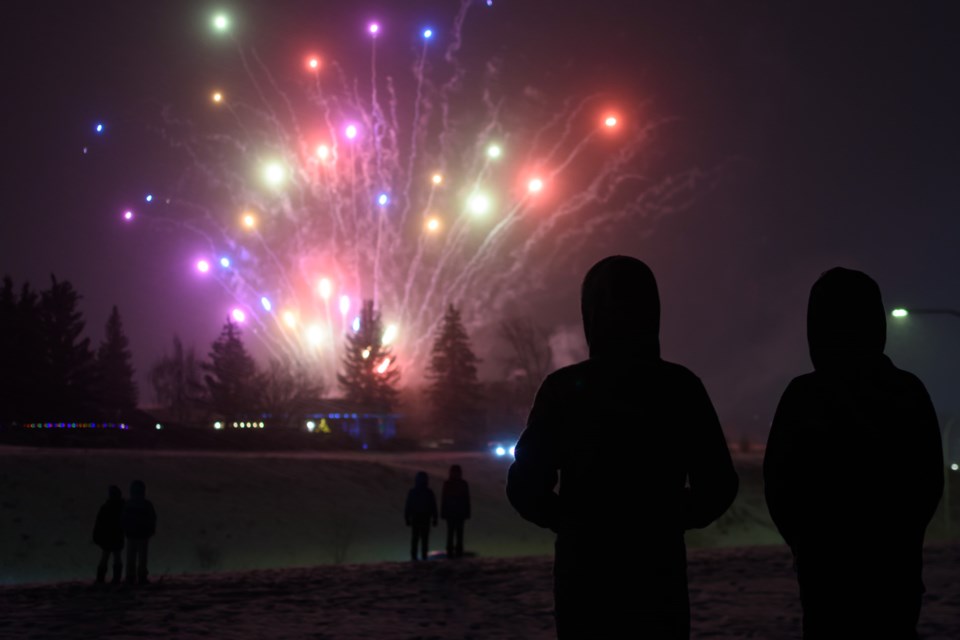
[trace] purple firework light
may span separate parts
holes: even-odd
[[[376,48],[394,45],[380,23],[368,23],[370,76],[366,88],[326,51],[322,70],[308,64],[303,82],[289,87],[257,55],[238,42],[238,60],[251,86],[231,88],[231,106],[210,132],[171,117],[164,127],[170,143],[187,151],[194,179],[164,216],[208,241],[210,255],[231,254],[219,262],[225,268],[209,275],[226,287],[273,356],[314,363],[329,380],[335,374],[344,335],[351,331],[350,304],[373,298],[387,326],[394,327],[393,345],[408,381],[420,379],[434,331],[448,303],[459,306],[469,329],[497,320],[508,305],[527,296],[556,261],[576,254],[599,231],[643,215],[648,221],[682,207],[701,174],[695,170],[657,182],[643,172],[644,150],[659,124],[621,107],[611,122],[609,96],[584,96],[555,107],[529,97],[500,95],[486,78],[497,72],[496,62],[487,62],[480,81],[459,58],[463,25],[473,2],[464,1],[450,29],[444,31],[445,48],[433,51],[435,30],[420,31],[421,45],[409,78],[386,76],[377,72]],[[448,63],[427,73],[432,54]]]

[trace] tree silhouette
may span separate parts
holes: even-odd
[[[432,417],[440,432],[464,440],[477,440],[480,436],[481,419],[480,408],[482,392],[477,377],[477,365],[479,361],[470,346],[469,338],[463,326],[459,312],[451,303],[446,310],[443,321],[434,341],[427,373],[429,382],[428,393],[432,410]]]
[[[75,420],[90,417],[96,406],[92,388],[94,361],[88,338],[81,338],[85,324],[81,313],[77,307],[81,297],[68,281],[60,282],[51,275],[51,288],[41,293],[39,308],[39,318],[45,356],[42,366],[43,394],[50,400],[40,412],[43,419]]]
[[[246,350],[242,342],[240,329],[237,324],[228,318],[219,337],[213,344],[209,356],[211,360],[201,366],[207,373],[204,378],[209,394],[210,406],[223,417],[250,417],[260,409],[261,382],[256,363]]]
[[[173,339],[173,351],[171,355],[166,354],[151,367],[149,377],[158,401],[171,412],[173,419],[181,424],[189,422],[205,398],[205,388],[202,380],[199,362],[192,347],[185,350],[179,337],[175,335]]]
[[[348,334],[346,352],[342,360],[343,373],[338,373],[337,378],[346,400],[360,407],[388,412],[392,410],[398,394],[396,386],[401,376],[394,356],[389,346],[383,344],[383,329],[379,313],[374,310],[373,301],[364,301],[361,311],[359,329],[355,332]]]
[[[324,391],[324,382],[301,363],[272,359],[267,370],[263,375],[262,396],[262,407],[276,420],[281,420],[291,424],[300,419],[316,405]]]
[[[97,394],[101,407],[111,418],[116,419],[128,414],[136,408],[138,396],[138,390],[133,377],[132,355],[129,349],[129,341],[123,330],[122,321],[117,307],[114,305],[106,324],[105,337],[97,352],[96,367]]]

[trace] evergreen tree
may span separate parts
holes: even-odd
[[[224,417],[252,417],[259,409],[261,382],[256,363],[246,350],[242,342],[240,329],[237,324],[228,318],[219,337],[213,344],[209,355],[210,361],[201,366],[207,373],[204,378],[209,394],[210,406]]]
[[[41,383],[42,392],[49,400],[41,411],[39,418],[59,420],[76,420],[89,418],[95,407],[93,392],[94,355],[90,347],[89,338],[81,338],[85,324],[81,313],[77,307],[81,297],[69,282],[60,282],[51,275],[51,288],[42,293],[39,305],[39,317],[45,356],[42,366]],[[25,296],[21,296],[21,305],[26,306]]]
[[[434,341],[426,378],[431,382],[428,389],[433,418],[439,431],[461,440],[478,440],[482,434],[478,432],[481,426],[480,417],[481,387],[477,378],[477,367],[479,360],[471,349],[469,338],[463,326],[459,311],[451,304],[447,309],[441,326]]]
[[[133,411],[136,407],[138,398],[138,389],[133,377],[132,355],[129,348],[129,341],[123,330],[121,318],[117,307],[113,306],[112,311],[106,323],[105,338],[97,351],[97,375],[98,399],[103,410],[113,419],[119,419]]]
[[[360,407],[388,412],[392,410],[396,401],[398,392],[396,388],[400,375],[392,350],[388,346],[383,344],[383,330],[379,313],[374,310],[373,301],[364,301],[361,311],[359,331],[348,334],[346,352],[342,360],[343,373],[338,373],[337,377],[346,400]]]
[[[203,403],[205,390],[201,376],[200,367],[193,348],[184,349],[179,337],[175,335],[173,339],[173,355],[165,355],[150,368],[149,377],[158,401],[171,412],[173,419],[182,424],[190,422],[196,409]]]

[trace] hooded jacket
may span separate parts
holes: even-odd
[[[119,488],[111,485],[108,492],[108,499],[100,508],[98,512],[93,533],[93,542],[105,551],[120,551],[124,546],[124,534],[122,524],[122,515],[125,504]]]
[[[580,303],[590,359],[552,373],[541,383],[508,475],[507,496],[522,517],[557,533],[555,569],[558,629],[569,614],[604,606],[611,630],[622,622],[630,628],[640,617],[670,615],[689,619],[683,535],[686,529],[706,526],[728,509],[736,494],[738,481],[717,416],[701,381],[684,367],[661,360],[659,347],[660,305],[656,282],[648,266],[632,257],[616,256],[600,261],[585,276]],[[617,558],[600,557],[613,549]]]
[[[765,497],[774,523],[795,555],[806,617],[825,606],[837,606],[836,611],[862,622],[862,614],[853,601],[873,610],[891,612],[903,598],[912,599],[919,612],[923,537],[943,490],[941,441],[935,410],[920,379],[895,367],[885,353],[886,317],[878,285],[864,273],[836,267],[825,273],[811,289],[807,319],[807,338],[814,371],[794,379],[783,393],[772,424],[764,460]],[[871,621],[884,617],[870,614]]]
[[[426,472],[420,471],[415,476],[415,486],[409,490],[405,507],[405,520],[408,525],[421,526],[428,525],[431,520],[436,524],[437,516],[437,507],[435,495],[428,485],[428,476]]]
[[[145,498],[146,487],[142,481],[137,480],[131,483],[129,500],[125,504],[122,517],[123,530],[127,538],[138,540],[148,539],[155,534],[156,526],[156,514],[152,503]]]
[[[449,477],[443,484],[441,499],[441,518],[447,520],[465,520],[470,518],[470,502],[469,485],[462,477],[462,470],[460,465],[452,465],[450,470]]]

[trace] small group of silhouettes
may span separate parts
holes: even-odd
[[[124,500],[119,486],[111,485],[108,490],[108,499],[99,509],[93,533],[93,541],[102,551],[101,558],[97,567],[96,584],[105,583],[109,560],[113,556],[113,573],[112,584],[119,584],[123,579],[123,565],[121,553],[126,545],[126,584],[148,584],[148,543],[156,528],[156,514],[152,503],[146,499],[146,484],[139,479],[131,483],[129,500]]]
[[[426,472],[421,471],[416,474],[414,487],[408,492],[405,508],[405,523],[412,528],[410,550],[411,561],[427,560],[428,554],[430,527],[438,525],[438,512],[435,494],[429,487],[429,479]],[[458,558],[463,556],[463,544],[464,522],[471,516],[469,486],[464,479],[461,466],[456,464],[451,466],[448,479],[443,484],[439,517],[447,522],[446,552],[448,558]]]

